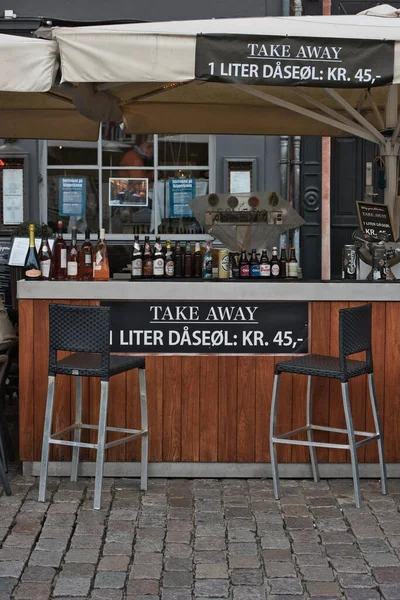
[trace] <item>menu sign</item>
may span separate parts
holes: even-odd
[[[315,38],[297,38],[289,37],[205,34],[197,36],[196,44],[195,77],[202,80],[255,85],[325,87],[342,87],[359,88],[387,85],[393,81],[394,61],[394,41],[388,41],[357,39]]]
[[[292,354],[308,352],[308,302],[302,302],[187,302],[183,301],[165,302],[115,302],[101,302],[102,305],[111,307],[111,322],[110,343],[112,352],[178,354]]]
[[[389,210],[387,205],[360,201],[356,201],[360,227],[363,232],[375,237],[379,234],[385,233],[388,237],[387,241],[393,242],[394,238],[390,215]]]

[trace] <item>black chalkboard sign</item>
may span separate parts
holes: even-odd
[[[388,241],[395,242],[394,238],[393,231],[389,209],[387,205],[360,201],[356,201],[360,228],[364,232],[374,236],[380,233],[385,233],[388,237]]]

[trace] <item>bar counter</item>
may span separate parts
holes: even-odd
[[[399,282],[386,282],[224,281],[112,281],[106,282],[18,282],[20,347],[20,453],[25,473],[38,475],[47,387],[48,344],[48,306],[51,302],[97,305],[102,301],[145,302],[165,301],[200,302],[262,302],[297,301],[308,302],[308,352],[338,355],[338,310],[371,301],[373,305],[373,350],[375,377],[379,409],[385,437],[385,453],[390,477],[400,476],[400,447],[398,427],[400,420],[400,296]],[[148,353],[146,362],[149,414],[150,476],[203,477],[269,477],[271,473],[269,461],[269,416],[275,363],[285,359],[280,354],[176,354]],[[140,421],[136,371],[111,378],[108,426],[133,427]],[[306,377],[285,374],[282,378],[278,417],[279,433],[305,425]],[[339,381],[317,378],[313,387],[315,423],[340,428],[345,426]],[[134,442],[108,450],[105,474],[109,476],[138,476],[140,443]],[[365,376],[350,382],[350,396],[355,429],[373,432],[373,419],[369,404]],[[283,446],[278,448],[281,477],[309,477],[311,472],[307,447]],[[61,429],[70,425],[73,412],[74,382],[60,375],[55,403],[54,428]],[[351,476],[348,452],[334,449],[318,449],[321,476]],[[96,422],[98,415],[99,381],[83,379],[84,422]],[[360,476],[378,476],[377,447],[372,443],[359,449]],[[53,447],[49,474],[68,475],[70,467],[69,448]],[[89,449],[81,449],[81,474],[94,474],[93,454]],[[330,433],[330,442],[340,442],[343,438],[340,434]],[[315,437],[327,435],[319,431]]]

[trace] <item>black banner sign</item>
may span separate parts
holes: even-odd
[[[120,352],[178,354],[194,353],[237,354],[291,354],[308,352],[308,302],[302,302],[187,302],[183,301],[165,302],[119,302],[101,302],[102,306],[111,306],[111,325],[110,340],[112,352]]]
[[[385,233],[388,237],[388,241],[394,242],[394,238],[390,215],[388,206],[384,204],[370,203],[368,202],[356,201],[360,227],[363,232],[375,237],[380,233]]]
[[[360,88],[386,85],[392,82],[394,66],[394,41],[324,38],[291,38],[287,37],[207,34],[197,36],[196,46],[195,77],[202,80],[256,85]]]

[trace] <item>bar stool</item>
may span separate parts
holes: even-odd
[[[148,431],[145,363],[145,358],[122,355],[110,355],[110,308],[97,306],[78,306],[49,304],[49,366],[48,387],[40,470],[39,501],[45,501],[50,444],[73,446],[71,473],[71,481],[77,481],[79,457],[79,448],[91,448],[97,451],[95,478],[94,509],[100,509],[105,449],[141,437],[141,490],[147,490],[148,446]],[[114,375],[137,368],[139,376],[141,414],[141,430],[136,430],[106,426],[107,416],[109,378]],[[61,374],[76,377],[76,415],[74,424],[51,435],[53,406],[56,375]],[[82,424],[82,377],[101,377],[100,409],[98,425]],[[81,443],[81,429],[98,429],[97,443]],[[107,431],[129,434],[120,439],[106,443],[106,435]],[[57,361],[57,350],[73,352],[73,354]],[[74,441],[59,439],[62,435],[74,431]]]
[[[11,490],[9,482],[6,475],[7,467],[7,461],[6,456],[4,451],[3,440],[0,432],[0,480],[7,495],[11,495]],[[8,363],[8,359],[7,355],[0,355],[0,390],[3,383],[6,375]],[[3,428],[5,424],[5,415],[1,412],[2,426]]]
[[[380,466],[382,493],[387,494],[387,479],[383,445],[383,438],[379,420],[375,390],[371,343],[371,315],[372,307],[370,303],[363,306],[339,310],[339,357],[312,354],[303,356],[276,364],[273,391],[270,421],[270,449],[274,491],[276,500],[280,498],[278,466],[276,451],[276,443],[309,446],[312,471],[315,482],[319,481],[319,475],[315,447],[350,449],[356,507],[361,507],[361,496],[357,450],[361,446],[372,441],[377,440]],[[302,427],[284,434],[276,435],[276,416],[280,375],[285,372],[308,375],[307,396],[306,425]],[[346,424],[346,429],[318,426],[312,424],[312,376],[340,379]],[[375,426],[375,433],[354,431],[348,389],[348,380],[364,374],[368,374],[369,393]],[[348,444],[340,444],[315,442],[313,435],[314,430],[348,434]],[[366,361],[348,360],[347,356],[366,351]],[[307,441],[288,439],[296,433],[307,431]],[[356,443],[355,436],[362,436],[361,440]]]

